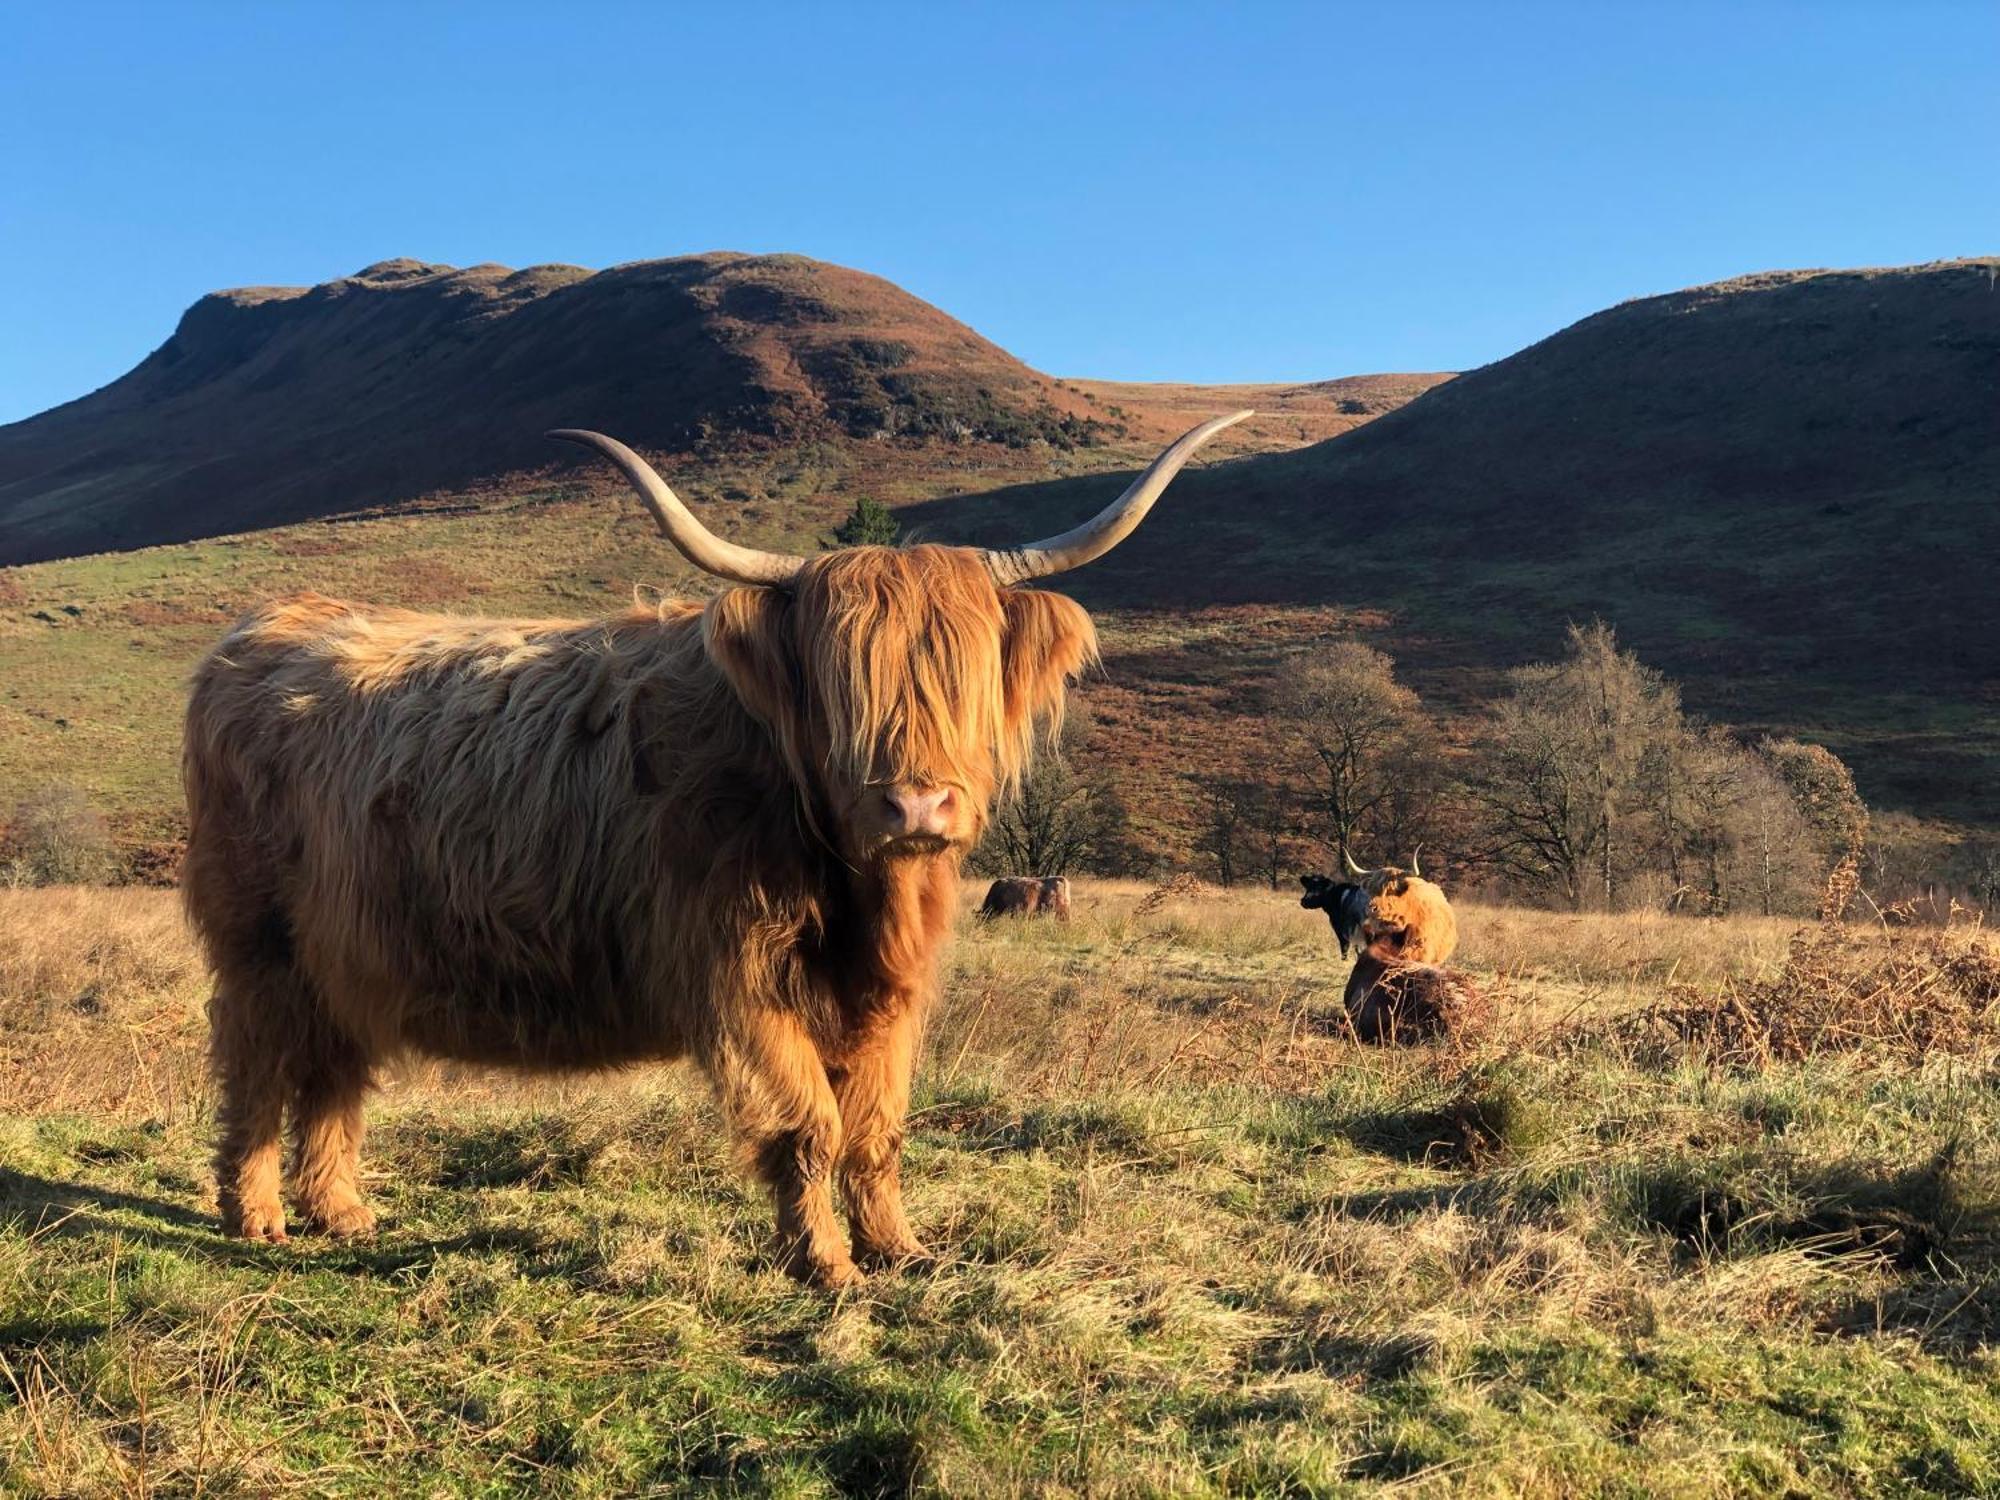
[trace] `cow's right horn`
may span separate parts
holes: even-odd
[[[1090,520],[1059,535],[1019,548],[986,551],[982,556],[996,583],[1002,587],[1080,567],[1111,550],[1138,526],[1163,491],[1195,451],[1220,432],[1256,414],[1247,410],[1201,424],[1170,445],[1113,503]]]
[[[1343,856],[1348,873],[1358,876],[1365,876],[1368,872],[1356,863],[1350,851],[1343,847]]]
[[[597,432],[579,429],[555,429],[545,434],[549,437],[590,447],[616,465],[643,500],[662,534],[694,565],[716,576],[740,583],[784,588],[793,583],[805,559],[794,555],[768,552],[735,544],[713,534],[688,510],[663,479],[643,458],[620,442]]]

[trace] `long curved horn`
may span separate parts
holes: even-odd
[[[1409,874],[1414,878],[1422,878],[1418,861],[1422,846],[1420,842],[1413,849]]]
[[[1195,451],[1221,431],[1256,414],[1247,410],[1201,424],[1170,445],[1117,499],[1094,518],[1062,534],[1021,548],[985,551],[983,556],[996,584],[1003,587],[1073,569],[1104,555],[1137,528],[1161,493]]]
[[[718,537],[702,525],[646,460],[620,442],[597,432],[579,429],[549,430],[546,436],[592,448],[618,467],[648,508],[662,534],[691,563],[713,575],[744,584],[785,587],[791,584],[805,561],[802,557],[747,548]]]
[[[1358,876],[1364,876],[1369,872],[1357,864],[1353,858],[1351,852],[1343,848],[1343,855],[1348,873]]]

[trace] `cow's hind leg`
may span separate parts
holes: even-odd
[[[830,1183],[840,1155],[842,1128],[838,1108],[817,1049],[796,1019],[779,1012],[757,1009],[734,1019],[707,1059],[725,1111],[746,1149],[755,1172],[772,1190],[777,1222],[779,1264],[791,1275],[823,1288],[839,1288],[860,1279],[834,1213]]]
[[[282,1117],[286,1101],[288,1041],[272,1002],[283,1003],[263,987],[234,976],[221,977],[210,1004],[212,1058],[220,1093],[218,1114],[219,1134],[215,1166],[224,1233],[279,1243],[286,1239],[286,1226],[280,1188]]]
[[[872,1264],[905,1265],[927,1261],[929,1254],[915,1235],[905,1214],[900,1183],[900,1165],[914,1056],[919,1030],[917,1006],[913,1003],[862,1038],[838,1073],[835,1087],[845,1136],[840,1174],[857,1257]]]
[[[317,1018],[301,1041],[294,1065],[292,1189],[303,1218],[314,1227],[339,1238],[369,1234],[375,1227],[375,1216],[362,1200],[357,1181],[363,1126],[363,1101],[372,1081],[368,1055],[328,1021]]]

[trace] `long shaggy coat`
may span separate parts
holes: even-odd
[[[1382,961],[1437,965],[1444,965],[1456,950],[1458,939],[1455,915],[1440,886],[1392,866],[1369,872],[1364,881],[1367,903],[1359,934],[1362,950]]]
[[[598,620],[476,620],[356,606],[308,594],[245,618],[197,669],[187,718],[185,772],[191,820],[185,897],[218,977],[210,1016],[224,1112],[217,1164],[226,1226],[246,1236],[284,1238],[279,1140],[287,1113],[293,1132],[292,1195],[308,1223],[341,1234],[373,1226],[356,1186],[362,1100],[378,1063],[400,1050],[546,1070],[691,1056],[706,1070],[751,1164],[774,1190],[783,1259],[795,1273],[832,1285],[855,1274],[829,1198],[834,1178],[845,1188],[855,1255],[892,1260],[921,1253],[902,1209],[897,1170],[913,1055],[955,905],[959,858],[1063,704],[1064,684],[1096,650],[1086,615],[1060,595],[995,588],[975,555],[957,548],[859,549],[811,560],[792,589],[731,588],[704,607],[678,602]],[[896,781],[951,788],[968,810],[963,838],[869,855],[850,836],[867,789]]]

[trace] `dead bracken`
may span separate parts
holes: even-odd
[[[1694,1049],[1720,1061],[1751,1066],[1863,1050],[1916,1060],[1933,1054],[1968,1056],[1992,1046],[2000,1029],[2000,954],[1983,930],[1964,928],[1878,936],[1831,925],[1802,928],[1794,937],[1781,968],[1769,978],[1731,979],[1706,994],[1675,985],[1668,1000],[1612,1024],[1612,1032],[1628,1042]]]

